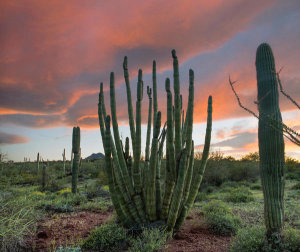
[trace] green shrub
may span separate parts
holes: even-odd
[[[227,236],[236,234],[236,233],[240,226],[241,222],[242,221],[238,218],[233,216],[231,211],[224,202],[215,200],[216,201],[212,201],[205,206],[204,205],[203,211],[204,217],[208,226],[208,229],[213,233],[218,235]]]
[[[206,221],[208,225],[208,229],[213,233],[219,235],[226,236],[235,235],[238,230],[240,226],[241,222],[240,218],[229,215],[230,214],[224,215],[210,214],[206,217]]]
[[[88,184],[85,189],[85,192],[88,199],[92,199],[98,197],[102,197],[109,198],[110,196],[108,191],[102,189],[99,182],[97,181],[93,181],[93,182]]]
[[[86,240],[84,240],[82,247],[86,249],[98,250],[103,251],[119,251],[124,247],[126,246],[126,229],[114,223],[109,223],[101,226],[92,231],[89,236]]]
[[[244,229],[240,229],[237,234],[232,243],[230,251],[233,252],[241,252],[239,251],[248,252],[271,252],[275,251],[265,245],[265,228],[261,226],[254,226],[252,227],[248,227]],[[288,227],[284,232],[284,243],[280,249],[280,250],[288,252],[295,252],[300,251],[300,230],[293,229]]]
[[[232,214],[231,210],[228,207],[225,203],[219,200],[214,200],[210,202],[203,207],[203,212],[204,216],[207,216],[212,214],[219,215],[225,215]]]
[[[293,228],[288,228],[284,231],[284,235],[285,247],[286,251],[292,252],[296,252],[300,251],[300,230],[292,229]]]
[[[261,184],[254,184],[250,186],[250,189],[253,190],[261,190]]]
[[[229,202],[237,203],[244,202],[242,203],[250,202],[255,200],[253,195],[251,191],[250,192],[248,188],[246,188],[240,187],[242,188],[237,188],[232,191],[233,192],[228,193],[225,199]]]
[[[233,252],[242,252],[240,251],[247,252],[258,252],[262,251],[262,249],[264,241],[265,234],[265,230],[263,227],[253,226],[254,227],[249,227],[244,229],[240,229],[237,233],[237,234],[232,243],[230,251]]]
[[[157,251],[163,249],[168,235],[167,233],[162,231],[158,228],[153,228],[155,229],[145,229],[140,236],[135,239],[131,239],[130,242],[130,246],[129,251],[132,252],[139,252],[141,251],[146,252],[150,252]]]
[[[62,246],[58,247],[55,251],[56,252],[82,252],[81,248],[79,247],[73,247],[75,248],[69,247],[63,247]]]
[[[296,190],[300,190],[300,183],[295,184],[292,188],[292,189]]]
[[[198,192],[197,196],[196,197],[195,202],[198,202],[203,201],[207,199],[207,194],[203,192]]]

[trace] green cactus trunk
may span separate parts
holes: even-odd
[[[134,123],[129,79],[127,65],[127,57],[124,58],[123,68],[127,94],[130,131],[133,154],[131,158],[129,151],[129,138],[126,139],[124,152],[120,139],[118,128],[114,82],[114,74],[111,72],[110,91],[110,102],[114,140],[110,132],[110,116],[106,116],[104,100],[103,84],[101,82],[98,108],[99,124],[105,153],[106,169],[111,196],[119,218],[124,225],[129,226],[136,225],[141,226],[158,221],[171,231],[180,227],[185,219],[194,201],[204,173],[210,145],[212,117],[212,100],[210,96],[208,103],[208,117],[204,150],[203,158],[200,167],[194,167],[194,148],[192,138],[193,128],[194,94],[194,72],[190,70],[189,96],[185,119],[182,109],[182,96],[180,92],[179,69],[178,61],[175,50],[172,51],[174,75],[174,103],[169,79],[166,79],[167,107],[167,122],[161,132],[161,112],[157,110],[156,62],[153,60],[153,70],[152,74],[153,88],[147,87],[147,93],[149,98],[148,119],[145,154],[145,163],[141,163],[141,114],[143,94],[143,87],[142,70],[139,70],[138,76],[136,110],[135,125]],[[166,140],[166,174],[164,183],[161,183],[160,169],[163,156],[163,147]],[[151,141],[151,125],[153,125],[153,135]]]
[[[40,156],[38,152],[37,157],[37,173],[39,173],[39,166]]]
[[[274,235],[281,237],[282,233],[284,218],[283,198],[284,196],[284,167],[285,163],[284,154],[284,144],[282,126],[275,128],[271,126],[271,120],[276,122],[281,126],[282,120],[279,106],[278,87],[274,57],[271,48],[268,44],[264,43],[259,46],[256,53],[256,61],[257,81],[258,95],[259,123],[258,134],[260,161],[260,171],[264,197],[264,211],[265,223],[267,231],[267,237],[273,248],[278,250],[278,243],[274,242]]]
[[[65,156],[65,148],[62,155],[63,159],[63,169],[64,175],[66,173],[65,164],[66,157]]]
[[[80,128],[78,127],[73,127],[72,144],[72,150],[74,158],[73,157],[72,172],[72,193],[76,193],[77,191],[77,184],[78,176],[80,161]]]
[[[42,170],[42,179],[41,183],[42,181],[41,186],[42,186],[41,191],[44,192],[46,187],[46,176],[47,176],[46,174],[47,164],[44,162]]]

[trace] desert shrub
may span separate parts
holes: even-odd
[[[101,226],[97,228],[92,231],[91,232],[87,239],[84,240],[83,243],[82,247],[86,249],[105,251],[119,251],[124,247],[126,246],[126,236],[127,232],[125,228],[119,226],[115,223],[109,223]]]
[[[167,233],[162,231],[158,228],[153,228],[155,229],[145,229],[142,233],[141,235],[134,239],[130,239],[130,246],[129,251],[132,252],[138,252],[142,251],[145,252],[149,252],[158,251],[164,248],[164,245],[167,239],[168,235]]]
[[[261,188],[261,184],[254,184],[250,186],[250,189],[253,190],[261,190],[262,186]]]
[[[58,247],[55,251],[56,252],[82,252],[81,248],[79,247],[63,247],[62,246]]]
[[[227,214],[227,215],[210,214],[206,216],[206,221],[208,225],[208,229],[213,233],[219,235],[226,236],[235,235],[238,230],[240,226],[241,222],[240,218]]]
[[[298,183],[296,184],[291,188],[294,190],[300,190],[300,183]]]
[[[36,212],[33,206],[34,202],[30,198],[24,197],[24,192],[17,189],[12,189],[11,192],[3,193],[0,194],[0,251],[21,251],[21,249],[25,244],[25,235],[33,234],[36,221],[40,219],[40,213]]]
[[[233,252],[241,252],[239,251],[248,252],[268,252],[275,251],[270,248],[266,246],[265,239],[265,228],[261,226],[254,226],[252,227],[248,227],[244,229],[240,229],[237,234],[232,243],[230,251]],[[281,244],[282,248],[280,250],[288,252],[295,252],[300,251],[300,230],[293,229],[288,227],[284,232],[284,244]]]
[[[228,178],[233,181],[245,181],[243,180],[254,182],[259,178],[259,164],[258,162],[246,161],[240,162],[234,162],[231,166],[229,170],[229,176]]]
[[[235,203],[239,203],[244,202],[242,203],[250,202],[255,200],[253,195],[251,191],[249,191],[249,189],[245,187],[241,187],[233,190],[225,196],[226,201]]]
[[[228,173],[228,168],[231,162],[227,161],[222,161],[208,160],[207,165],[203,178],[203,185],[209,185],[220,186],[224,181],[228,180],[229,172]]]
[[[95,181],[92,181],[94,182],[88,184],[85,189],[85,192],[88,199],[92,199],[98,197],[102,197],[109,198],[110,196],[108,191],[102,189],[99,182]]]
[[[300,230],[289,228],[287,228],[284,232],[284,240],[285,244],[284,246],[286,250],[287,251],[291,252],[295,252],[300,251]]]
[[[257,252],[262,251],[263,244],[265,235],[265,229],[262,227],[252,226],[254,227],[243,228],[245,229],[240,229],[237,233],[237,234],[232,243],[230,251],[233,252],[242,252],[240,251],[247,252]]]
[[[231,211],[225,203],[219,200],[214,200],[210,202],[203,207],[203,212],[204,216],[207,216],[212,214],[221,215],[225,215],[233,213]]]
[[[203,201],[207,199],[207,194],[203,192],[198,192],[197,196],[196,197],[195,202],[198,202]]]
[[[242,221],[238,218],[233,216],[231,211],[225,203],[221,201],[215,200],[208,203],[208,204],[203,207],[203,211],[204,217],[208,226],[208,229],[213,233],[219,235],[227,236],[236,234],[237,231]]]

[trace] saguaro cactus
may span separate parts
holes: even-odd
[[[74,158],[73,157],[72,172],[72,193],[76,193],[77,191],[77,184],[79,167],[80,159],[80,128],[78,127],[73,127],[72,144],[72,151]]]
[[[65,148],[62,154],[63,162],[63,167],[64,175],[66,173],[65,166],[65,162],[66,158],[65,153]]]
[[[118,216],[122,223],[127,226],[134,225],[143,225],[155,222],[164,225],[169,232],[180,227],[188,213],[196,197],[204,172],[209,151],[212,120],[212,98],[209,97],[206,135],[203,156],[200,167],[194,167],[194,147],[192,139],[194,104],[194,72],[190,69],[189,78],[189,91],[188,106],[185,119],[182,110],[182,97],[180,93],[179,65],[175,50],[172,51],[174,74],[174,104],[170,84],[170,80],[166,79],[165,87],[167,95],[167,123],[161,132],[161,112],[157,110],[156,61],[153,62],[153,88],[147,87],[147,92],[149,100],[148,123],[146,139],[145,162],[141,162],[141,110],[143,95],[143,86],[142,69],[138,73],[136,112],[136,118],[134,123],[132,106],[127,57],[125,57],[123,65],[127,94],[129,120],[133,158],[129,155],[129,138],[126,138],[125,153],[123,150],[119,135],[116,108],[114,73],[110,74],[110,104],[112,116],[107,115],[104,100],[103,83],[100,84],[98,111],[100,130],[105,153],[106,169],[111,197]],[[166,140],[166,174],[164,183],[161,183],[160,167],[162,161],[165,138]],[[114,141],[110,129],[110,123],[112,121]],[[151,125],[153,129],[152,141],[150,141],[151,131]]]
[[[39,166],[40,156],[38,152],[37,157],[37,172],[39,172]]]
[[[45,161],[43,164],[42,172],[41,185],[41,191],[45,191],[46,183],[46,175],[47,177],[46,173],[47,165]]]
[[[259,125],[258,132],[260,163],[260,171],[264,197],[264,215],[268,242],[271,243],[274,248],[278,247],[278,238],[281,239],[281,233],[283,228],[284,212],[283,206],[284,188],[284,167],[285,163],[284,154],[284,144],[282,126],[282,119],[279,106],[278,87],[274,57],[271,48],[268,44],[264,43],[258,47],[256,54],[257,87],[258,91]],[[277,122],[277,127],[272,126],[273,122]],[[275,237],[277,241],[274,242]]]

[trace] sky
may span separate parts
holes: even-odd
[[[12,0],[0,2],[0,151],[8,154],[8,159],[21,162],[25,157],[34,160],[38,151],[44,159],[60,160],[65,147],[68,160],[71,156],[72,126],[81,126],[81,145],[83,157],[103,151],[97,116],[97,110],[99,83],[104,82],[106,107],[109,107],[109,72],[115,72],[116,86],[117,112],[120,133],[123,139],[129,134],[126,93],[122,65],[124,56],[128,56],[128,63],[133,101],[135,105],[137,74],[140,67],[143,71],[143,78],[145,85],[152,86],[152,61],[157,60],[158,108],[162,113],[163,121],[166,117],[166,95],[163,83],[168,76],[173,81],[171,49],[176,49],[180,67],[181,90],[185,108],[188,94],[188,72],[191,67],[195,73],[195,101],[193,138],[198,151],[201,151],[205,135],[207,100],[210,94],[213,98],[213,125],[211,150],[221,152],[238,158],[250,152],[258,151],[257,134],[257,120],[240,108],[230,88],[228,81],[229,74],[236,82],[235,87],[244,105],[257,112],[255,103],[257,92],[255,61],[256,48],[263,42],[269,43],[273,50],[277,70],[283,67],[280,76],[284,88],[296,101],[300,102],[300,28],[300,0],[269,0],[259,1],[221,0],[169,1],[161,0],[101,1],[97,0],[79,1],[68,1]],[[300,130],[300,113],[290,101],[281,95],[280,106],[284,123],[295,130]],[[300,148],[287,140],[285,144],[286,155],[300,159]],[[148,104],[145,91],[142,109],[142,133],[145,137]],[[142,136],[142,148],[144,153],[145,142]]]

